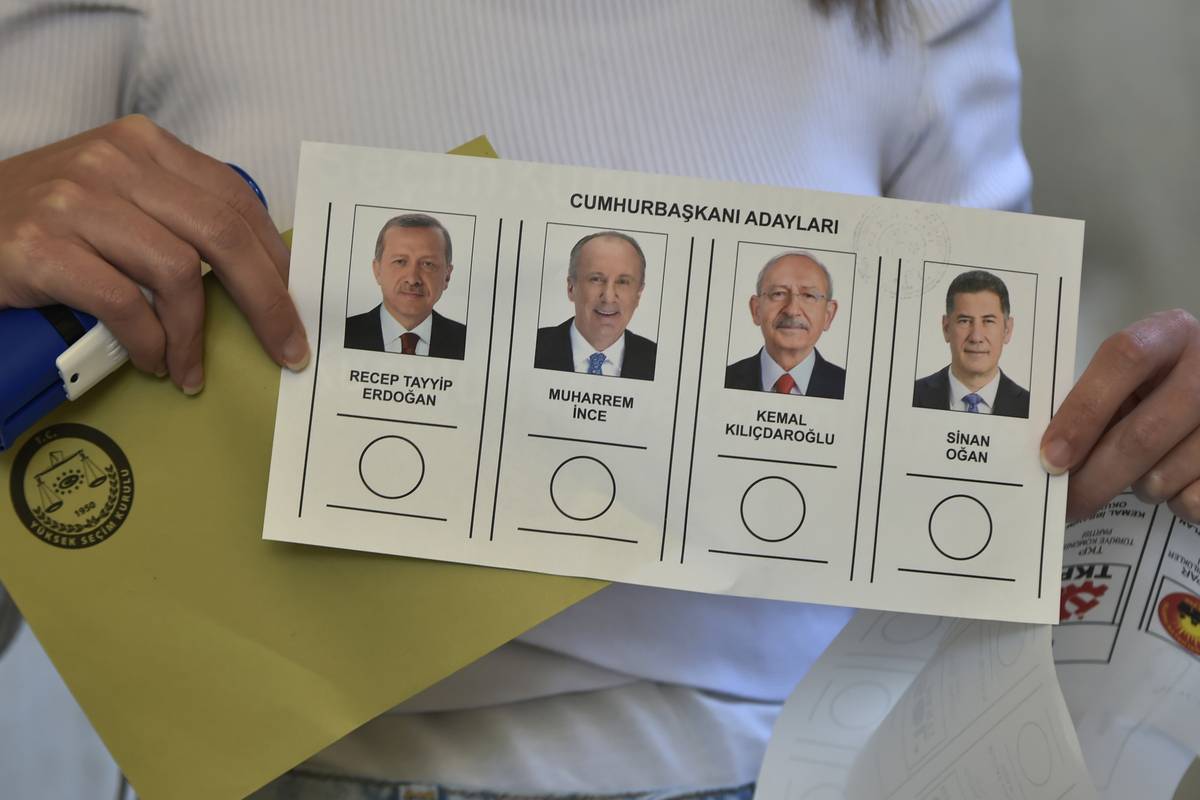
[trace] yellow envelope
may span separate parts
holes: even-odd
[[[206,391],[186,399],[169,383],[125,368],[76,402],[64,404],[0,458],[0,480],[7,498],[0,506],[0,576],[70,689],[142,798],[241,798],[360,725],[603,586],[589,581],[267,542],[261,536],[279,373],[219,284],[207,280]],[[452,152],[496,156],[482,137]]]

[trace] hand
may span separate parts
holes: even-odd
[[[1193,523],[1200,522],[1200,321],[1183,310],[1159,313],[1133,324],[1104,342],[1046,430],[1041,443],[1042,462],[1052,475],[1071,470],[1067,508],[1068,521],[1085,518],[1129,485],[1144,502],[1167,502],[1171,512]]]
[[[307,338],[286,287],[289,253],[264,208],[243,180],[230,167],[189,147],[143,116],[130,116],[54,144],[0,162],[0,307],[35,307],[59,302],[98,317],[125,347],[137,368],[162,376],[167,374],[188,395],[203,389],[203,332],[204,298],[199,261],[207,261],[249,321],[265,350],[276,362],[298,371],[310,359]],[[138,283],[153,293],[153,305],[140,293]]]

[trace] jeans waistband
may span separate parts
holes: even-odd
[[[567,793],[537,794],[519,794],[476,789],[462,789],[439,785],[408,782],[394,782],[293,770],[252,795],[249,800],[753,800],[754,783],[731,787],[653,790],[610,794]]]

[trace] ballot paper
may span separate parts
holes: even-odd
[[[758,782],[757,797],[788,800],[1019,798],[1026,800],[1097,797],[1109,800],[1182,798],[1176,787],[1200,750],[1200,570],[1200,529],[1125,492],[1067,531],[1060,597],[1060,625],[1054,626],[957,621],[948,618],[860,611],[790,695],[775,727]]]
[[[1093,518],[1068,527],[1062,577],[1060,624],[1054,630],[1054,654],[1062,687],[1075,722],[1093,780],[1103,797],[1124,798],[1130,785],[1144,787],[1155,781],[1175,782],[1200,750],[1200,599],[1200,528],[1173,515],[1165,505],[1152,506],[1124,493],[1099,510]]]
[[[859,611],[789,698],[772,734],[754,797],[773,800],[942,800],[988,798],[999,800],[1076,800],[1095,797],[1051,660],[1048,626],[960,620],[902,614]]]
[[[716,593],[1025,621],[1055,620],[1067,479],[1047,477],[1037,460],[1039,436],[1071,383],[1083,228],[1080,222],[873,198],[606,171],[307,143],[302,148],[290,284],[315,349],[313,368],[281,379],[264,534],[268,539]]]

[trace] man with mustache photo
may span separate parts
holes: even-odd
[[[537,368],[653,381],[656,355],[656,343],[627,329],[640,300],[645,284],[646,259],[639,243],[628,234],[609,230],[583,236],[573,247],[568,261],[567,296],[575,307],[575,315],[558,325],[538,329],[534,364]]]
[[[749,300],[750,316],[762,332],[763,344],[758,353],[729,365],[725,377],[725,388],[839,399],[844,398],[845,370],[823,358],[815,345],[832,324],[838,308],[829,271],[813,254],[805,251],[790,251],[775,256],[766,262],[758,274],[754,293]]]
[[[1006,376],[999,368],[999,361],[1005,345],[1010,342],[1014,325],[1007,287],[998,276],[982,270],[973,270],[957,275],[947,289],[945,314],[942,318],[942,331],[950,349],[951,363],[939,371],[915,382],[913,400],[913,407],[1027,418],[1029,410],[1029,392]]]
[[[439,314],[434,308],[448,285],[453,271],[451,238],[445,227],[434,217],[418,213],[408,213],[388,219],[377,236],[372,267],[375,280],[380,288],[382,303],[367,312],[346,319],[345,348],[462,360],[465,352],[466,326]]]

